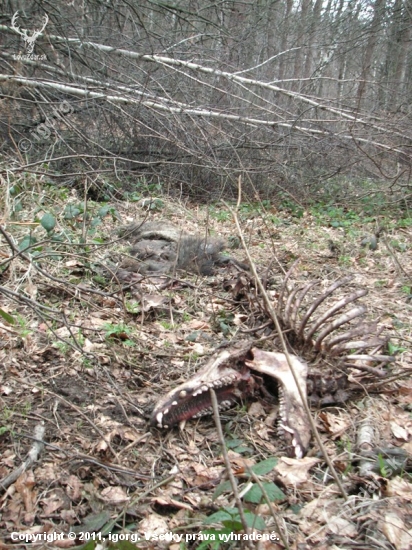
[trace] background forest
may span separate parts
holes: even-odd
[[[157,191],[209,201],[234,196],[239,173],[251,197],[269,198],[283,189],[302,200],[320,193],[340,200],[350,191],[355,197],[365,182],[384,183],[388,201],[409,198],[411,177],[412,7],[410,0],[366,0],[213,2],[179,1],[172,3],[151,1],[127,2],[32,2],[2,1],[0,70],[1,100],[0,126],[1,154],[11,170],[43,174],[59,185],[83,185],[86,178],[96,197],[135,191],[139,185],[152,184]],[[28,54],[29,40],[38,31],[33,51]]]

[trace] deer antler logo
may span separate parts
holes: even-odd
[[[23,39],[26,45],[27,53],[32,54],[36,40],[43,31],[48,23],[49,19],[47,14],[45,14],[44,19],[44,24],[42,28],[38,31],[33,31],[33,35],[29,36],[29,31],[26,29],[21,29],[15,25],[18,17],[18,10],[13,16],[11,23],[11,27],[19,34],[23,37]]]

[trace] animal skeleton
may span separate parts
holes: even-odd
[[[351,277],[346,277],[337,281],[328,288],[303,313],[299,314],[303,299],[316,283],[312,282],[304,286],[288,290],[286,282],[279,298],[278,313],[283,328],[287,331],[289,342],[310,356],[309,363],[295,355],[291,355],[292,364],[302,395],[312,394],[313,402],[318,404],[341,403],[349,397],[351,390],[359,389],[352,371],[372,373],[372,385],[377,376],[386,376],[384,371],[364,364],[364,361],[385,364],[394,358],[379,353],[388,340],[377,334],[377,325],[363,320],[367,308],[362,305],[350,306],[368,292],[363,289],[357,290],[336,301],[317,317],[312,317],[328,297],[350,281]],[[242,341],[218,352],[192,377],[159,400],[152,413],[152,424],[161,428],[168,428],[182,421],[211,412],[211,401],[209,389],[213,388],[222,409],[230,407],[233,402],[254,392],[259,375],[268,376],[278,382],[280,401],[280,417],[279,428],[290,454],[301,457],[307,452],[310,441],[310,426],[302,399],[284,354],[259,349],[250,341]],[[326,357],[339,359],[335,369],[320,366]],[[342,332],[337,331],[349,324],[349,329]],[[362,387],[368,387],[368,380],[362,382]],[[362,350],[370,350],[369,353],[358,353]]]

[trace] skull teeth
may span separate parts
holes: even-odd
[[[179,405],[183,407],[182,411],[188,411],[191,407],[184,403],[185,400],[196,397],[209,392],[210,389],[220,389],[233,384],[237,377],[236,374],[227,374],[227,375],[209,382],[205,381],[192,392],[187,390],[181,390],[175,399],[163,410],[155,415],[156,423],[159,428],[167,428],[166,423],[165,425],[166,416],[170,414],[175,407],[179,408]],[[211,406],[208,407],[197,412],[192,418],[198,418],[205,415],[211,414],[213,410]],[[219,403],[218,408],[222,411],[231,407],[233,400],[227,399]]]
[[[158,427],[160,428],[164,427],[162,425],[163,414],[164,413],[160,412],[156,415],[156,419]]]
[[[194,392],[193,391],[192,397],[195,397],[203,393],[207,392],[212,388],[220,388],[229,385],[233,382],[234,378],[231,376],[226,376],[219,380],[216,380],[207,384],[205,384],[201,386]],[[187,393],[182,391],[179,396],[180,398],[186,397]]]
[[[208,407],[208,408],[203,409],[191,417],[194,418],[199,418],[206,415],[211,414],[213,411],[212,407]],[[222,411],[226,410],[232,406],[232,402],[230,400],[226,400],[221,402],[218,404],[218,408],[221,412]]]

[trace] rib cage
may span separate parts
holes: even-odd
[[[313,281],[303,286],[294,285],[289,289],[290,278],[293,268],[286,275],[278,301],[277,314],[284,329],[292,335],[293,343],[299,353],[300,349],[316,353],[327,353],[328,357],[339,357],[351,364],[359,357],[359,350],[370,350],[363,358],[380,363],[393,360],[391,356],[383,355],[379,353],[387,345],[387,338],[380,336],[376,322],[366,321],[365,316],[367,309],[364,305],[358,303],[358,300],[367,295],[368,291],[364,289],[358,289],[333,302],[331,306],[326,305],[326,300],[330,297],[334,298],[336,291],[347,285],[353,280],[353,276],[346,276],[334,282],[323,292],[305,309],[303,302],[310,292],[319,282]],[[323,305],[323,311],[319,311]]]

